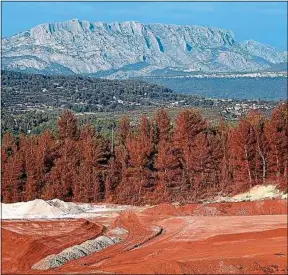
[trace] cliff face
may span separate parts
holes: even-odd
[[[20,69],[32,72],[55,73],[70,73],[93,74],[117,78],[151,75],[156,70],[161,73],[161,70],[194,71],[217,72],[222,71],[251,71],[268,68],[273,64],[286,62],[286,55],[269,46],[263,45],[255,41],[237,42],[232,32],[227,30],[197,26],[184,26],[157,24],[144,24],[137,22],[117,22],[109,24],[101,22],[95,23],[75,19],[65,22],[39,25],[29,30],[2,40],[3,69]]]

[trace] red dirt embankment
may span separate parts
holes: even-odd
[[[264,215],[283,215],[287,214],[287,200],[262,200],[264,201],[246,202],[225,202],[221,203],[199,204],[190,204],[181,206],[176,204],[161,204],[155,207],[147,209],[142,213],[152,216],[188,216],[192,215],[199,216],[241,216]]]
[[[129,232],[122,236],[122,242],[86,257],[69,262],[61,267],[46,272],[53,274],[81,273],[152,274],[247,274],[287,274],[287,201],[281,200],[270,200],[268,201],[232,203],[198,204],[180,206],[164,204],[142,211],[124,212],[114,220],[109,220],[110,227],[124,228]],[[34,263],[48,254],[55,253],[73,241],[82,242],[86,236],[93,236],[92,231],[101,232],[101,227],[91,222],[86,222],[87,226],[81,226],[80,220],[67,222],[55,220],[56,232],[48,236],[47,227],[42,227],[41,222],[21,222],[19,226],[16,222],[5,222],[3,231],[4,255],[2,256],[4,267],[3,271],[14,273],[42,273],[28,268]],[[102,218],[94,218],[95,223],[103,222]],[[36,249],[32,247],[34,237],[37,241]],[[44,232],[46,236],[41,238],[40,232]],[[61,228],[65,229],[65,233],[60,234]],[[23,228],[25,223],[25,230],[21,231],[18,227]],[[16,251],[24,251],[18,256]],[[68,226],[73,231],[67,232]],[[48,225],[53,222],[43,222]],[[47,244],[47,239],[52,245]],[[25,258],[28,263],[24,264]]]
[[[48,255],[61,252],[65,248],[84,242],[85,240],[95,238],[103,232],[104,227],[86,220],[77,220],[75,221],[22,221],[14,222],[3,221],[2,224],[2,273],[24,273],[30,271],[32,265]]]

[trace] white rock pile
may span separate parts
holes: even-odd
[[[107,216],[116,215],[120,212],[129,209],[139,209],[136,207],[125,205],[101,204],[80,203],[66,202],[56,199],[46,201],[41,199],[36,199],[32,201],[12,203],[1,203],[2,213],[2,219],[51,219],[84,218],[100,216]]]
[[[252,201],[258,201],[268,199],[287,199],[287,194],[284,193],[277,189],[277,186],[271,184],[269,185],[257,185],[253,187],[247,192],[235,195],[236,196],[230,197],[217,197],[214,202],[231,202]]]
[[[112,237],[110,238],[106,236],[100,236],[95,239],[86,241],[79,245],[76,245],[72,247],[67,248],[61,252],[57,254],[53,254],[46,257],[33,265],[31,269],[42,270],[47,270],[59,267],[68,262],[74,260],[87,256],[93,253],[101,251],[105,248],[115,244],[122,240],[118,237]]]

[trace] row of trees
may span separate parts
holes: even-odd
[[[11,202],[31,200],[36,198],[51,199],[56,197],[68,201],[95,202],[103,201],[119,203],[140,204],[178,201],[183,202],[192,202],[209,196],[240,191],[258,184],[275,183],[285,186],[287,177],[288,149],[287,104],[281,104],[273,112],[269,120],[258,112],[251,112],[234,127],[222,122],[215,126],[210,125],[199,113],[193,110],[185,110],[178,114],[173,123],[166,110],[159,110],[152,120],[142,117],[140,122],[134,127],[127,118],[122,118],[114,136],[114,131],[109,139],[102,137],[90,124],[79,128],[75,116],[69,111],[64,112],[58,121],[59,135],[55,137],[49,129],[39,136],[23,135],[16,137],[9,133],[4,134],[2,142],[2,202]]]

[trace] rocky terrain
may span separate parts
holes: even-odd
[[[160,74],[171,72],[199,72],[254,71],[266,69],[279,63],[287,62],[287,53],[281,52],[270,46],[262,44],[256,41],[238,41],[231,31],[222,29],[208,27],[155,24],[145,24],[138,22],[118,22],[110,23],[100,22],[96,23],[74,19],[64,22],[43,24],[26,31],[2,40],[2,65],[4,69],[25,70],[31,72],[77,74],[85,74],[113,78],[122,78]]]

